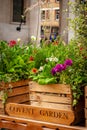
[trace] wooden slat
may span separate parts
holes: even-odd
[[[10,129],[11,130],[16,130],[14,129],[19,130],[53,130],[55,129],[43,128],[40,126],[32,124],[29,125],[21,123],[17,123],[9,121],[4,121],[6,120],[2,121],[4,120],[0,121],[0,128]]]
[[[29,93],[29,87],[27,86],[20,86],[22,87],[18,87],[12,88],[11,92],[8,92],[8,97],[19,95],[27,93]]]
[[[26,130],[44,130],[41,126],[33,124],[30,124],[28,125]],[[45,130],[46,130],[46,129],[45,128]]]
[[[60,109],[63,110],[61,109],[65,110],[63,109],[68,110],[72,110],[72,106],[71,105],[63,104],[50,103],[46,102],[40,102],[30,101],[30,104],[34,106],[39,106],[45,108],[55,108],[53,109],[57,108],[55,109]]]
[[[52,95],[51,93],[51,95],[44,93],[46,94],[42,93],[35,93],[31,92],[30,95],[30,99],[31,101],[35,101],[48,102],[60,103],[71,104],[72,104],[72,98],[71,97],[67,97],[59,96],[54,94]]]
[[[67,94],[71,94],[71,90],[70,85],[58,84],[45,85],[41,85],[35,82],[31,81],[29,83],[29,87],[30,91],[44,92],[58,93]]]
[[[21,80],[21,81],[6,83],[8,84],[3,83],[3,87],[4,85],[6,89],[7,86],[8,97],[6,101],[6,103],[10,102],[19,103],[24,103],[28,102],[29,104],[29,86],[28,88],[30,79],[27,80]],[[2,102],[1,104],[2,100],[1,102],[2,98],[0,95],[0,107],[1,109],[0,114],[3,114],[4,110],[2,107]],[[3,90],[2,91],[3,93]]]
[[[2,121],[4,120],[0,121],[0,128],[3,128],[13,130],[27,130],[26,127],[27,129],[27,125],[25,124],[20,123],[16,123],[9,121]]]
[[[49,123],[46,122],[33,120],[21,118],[13,117],[4,115],[0,115],[0,122],[2,122],[2,120],[10,121],[14,121],[14,124],[21,123],[29,125],[27,126],[32,125],[31,129],[27,129],[29,130],[33,130],[33,126],[36,126],[34,128],[37,126],[41,126],[43,129],[43,125],[45,128],[50,128],[56,130],[87,130],[87,128],[79,126],[70,126],[58,124],[52,123],[49,122]],[[37,130],[39,129],[34,129]],[[1,128],[1,124],[0,126]],[[19,128],[18,130],[20,130]]]
[[[54,130],[56,129],[47,128],[43,128],[43,130]]]
[[[22,80],[14,82],[7,83],[6,82],[5,87],[10,88],[10,86],[15,87],[19,86],[23,86],[24,84],[24,86],[29,84],[30,79],[26,79],[28,80]]]
[[[8,103],[6,106],[5,111],[6,109],[6,112],[8,115],[17,117],[26,118],[38,120],[49,122],[64,124],[70,125],[73,121],[74,123],[75,116],[73,111],[71,110],[60,109],[56,110],[58,109],[47,108],[39,107],[28,105],[22,104],[12,103]]]
[[[7,104],[9,102],[20,103],[24,102],[29,101],[29,94],[25,94],[21,95],[10,97],[7,99]]]

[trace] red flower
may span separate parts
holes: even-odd
[[[34,61],[34,59],[31,55],[29,59],[30,61]]]
[[[80,47],[80,50],[83,50],[83,47]]]
[[[13,47],[16,43],[16,41],[12,40],[11,40],[8,45],[11,47]]]
[[[33,68],[32,71],[33,73],[37,73],[39,71],[35,68]]]

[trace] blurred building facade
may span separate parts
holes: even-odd
[[[52,36],[52,37],[56,37],[59,33],[59,26],[60,12],[60,0],[45,0],[43,5],[41,7],[41,35],[42,39],[44,36],[47,40],[48,39]]]

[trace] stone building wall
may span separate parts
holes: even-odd
[[[40,15],[40,6],[39,5],[35,7],[29,12],[29,16],[30,14],[29,19],[30,17],[29,23],[29,31],[31,33],[29,33],[31,37],[32,35],[35,36],[38,40],[36,41],[39,41],[40,37],[40,22],[41,24]],[[31,6],[36,4],[38,0],[31,0],[30,3]]]
[[[17,38],[20,38],[22,41],[27,43],[28,42],[30,37],[32,36],[30,35],[35,35],[36,37],[37,31],[37,17],[38,9],[36,8],[32,9],[34,10],[28,11],[28,13],[26,15],[26,24],[24,25],[22,25],[21,31],[17,31],[16,29],[18,25],[19,27],[19,23],[15,22],[12,22],[12,0],[0,0],[0,4],[1,2],[0,7],[0,40],[4,40],[8,41],[13,40],[17,40]],[[30,5],[31,4],[33,3],[33,0],[29,1],[31,0],[25,0],[26,4],[25,2],[25,8],[28,8]],[[37,1],[38,0],[34,1],[37,2]]]

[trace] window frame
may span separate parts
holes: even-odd
[[[60,11],[61,10],[57,9],[55,11],[55,20],[59,20]],[[58,19],[57,17],[58,15]],[[58,11],[58,12],[57,13],[57,11]]]
[[[45,20],[50,20],[50,10],[46,10],[45,13]]]
[[[46,17],[46,11],[45,10],[41,10],[41,21],[45,21]],[[44,13],[45,14],[42,13],[43,11]],[[44,15],[44,19],[43,16],[42,15]]]
[[[15,22],[17,21],[13,21],[13,0],[10,0],[10,8],[11,6],[10,11],[11,9],[10,13],[11,11],[10,16],[10,23],[13,24],[19,24],[20,22],[21,21]],[[26,3],[25,0],[23,0],[23,11],[25,8]]]

